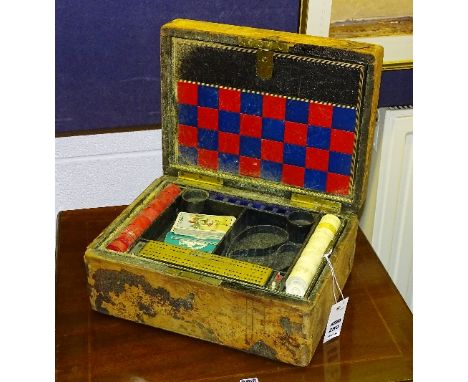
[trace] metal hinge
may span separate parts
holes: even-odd
[[[191,184],[195,186],[200,186],[203,188],[207,186],[218,188],[216,187],[222,186],[223,182],[222,179],[212,176],[201,174],[193,173],[191,172],[179,171],[178,178],[182,180],[186,183]]]
[[[312,196],[302,194],[292,193],[291,198],[291,204],[300,207],[316,211],[320,211],[332,213],[340,213],[342,207],[340,202],[333,201],[322,199],[313,198]]]

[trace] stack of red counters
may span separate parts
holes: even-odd
[[[175,184],[170,184],[164,188],[146,208],[142,210],[120,234],[114,241],[107,245],[107,248],[119,252],[125,252],[161,214],[165,209],[171,205],[181,192],[180,187]]]

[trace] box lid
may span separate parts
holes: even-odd
[[[370,156],[376,115],[383,51],[380,46],[290,33],[188,20],[178,19],[163,26],[161,32],[163,161],[164,173],[174,175],[184,172],[214,177],[226,185],[280,195],[338,202],[355,212],[361,208],[365,197]]]

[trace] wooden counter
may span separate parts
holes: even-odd
[[[61,212],[57,224],[56,282],[56,381],[110,381],[117,382],[172,381],[238,381],[244,378],[258,377],[259,382],[276,381],[412,381],[413,358],[412,353],[412,332],[413,316],[363,234],[358,232],[354,266],[344,291],[345,296],[350,296],[341,336],[326,344],[319,345],[310,365],[305,368],[296,367],[188,337],[97,313],[91,310],[87,294],[83,255],[87,245],[123,210],[123,206]]]

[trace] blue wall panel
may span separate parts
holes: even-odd
[[[413,69],[404,69],[400,70],[383,70],[381,82],[379,102],[379,107],[402,106],[406,106],[413,105]]]
[[[80,1],[56,0],[56,133],[157,124],[160,120],[159,29],[165,23],[175,18],[188,18],[296,32],[298,32],[300,0],[265,0],[261,1],[243,0],[230,1],[216,0],[199,0],[195,1],[177,0],[164,1],[138,0],[129,1],[117,0],[84,0]]]

